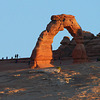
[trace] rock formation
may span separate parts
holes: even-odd
[[[100,37],[100,33],[99,34],[98,32],[97,37]]]
[[[35,47],[32,53],[31,58],[31,68],[40,67],[40,68],[45,67],[53,67],[53,64],[52,66],[51,62],[53,58],[52,51],[52,45],[54,36],[60,31],[63,31],[64,29],[64,28],[68,30],[69,32],[74,38],[76,42],[76,46],[74,50],[72,55],[73,57],[74,62],[81,62],[79,61],[83,62],[87,61],[87,57],[83,43],[82,36],[83,35],[81,27],[79,25],[76,20],[74,16],[70,15],[67,15],[63,14],[61,15],[55,15],[51,17],[51,22],[47,25],[46,30],[43,31],[40,35],[37,42]],[[82,52],[77,52],[80,51],[81,51],[82,49]],[[76,61],[76,58],[78,60]],[[81,56],[78,56],[79,55]]]
[[[61,42],[59,43],[61,44],[59,48],[58,49],[53,51],[53,57],[55,60],[60,59],[58,60],[62,59],[66,59],[66,57],[71,57],[72,51],[74,50],[70,47],[69,43],[70,45],[70,38],[66,36],[65,36]],[[76,44],[75,43],[75,45],[76,45]]]
[[[93,36],[95,35],[93,34],[92,33],[87,31],[83,31],[83,42],[85,47],[86,53],[89,58],[100,58],[100,33],[97,34],[97,36]],[[64,39],[63,37],[63,40],[62,39],[61,43],[60,47],[56,50],[53,51],[53,52],[54,59],[59,59],[59,55],[61,59],[65,59],[72,56],[72,52],[74,49],[76,45],[76,43],[74,39],[74,38],[69,42],[68,40],[68,44],[65,37]],[[64,43],[62,43],[62,41],[64,41]],[[81,50],[80,51],[81,53]]]
[[[70,38],[66,36],[65,36],[61,42],[59,43],[63,45],[68,45],[70,42]]]
[[[98,58],[99,57],[100,59],[100,37],[98,36],[96,36],[92,39],[85,45],[86,51],[88,55],[88,56],[94,58],[92,57]]]

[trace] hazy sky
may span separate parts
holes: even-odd
[[[92,33],[96,35],[97,34],[100,32],[100,0],[0,0],[0,58],[8,56],[9,58],[14,57],[14,55],[18,53],[21,58],[24,57],[30,57],[32,50],[33,50],[40,33],[44,30],[45,30],[47,25],[50,21],[50,19],[52,15],[63,14],[67,14],[74,15],[77,21],[82,28],[83,30],[92,32]],[[55,36],[53,44],[53,49],[57,49],[59,47],[60,43],[64,36],[69,36],[71,40],[71,38],[72,38],[66,29],[63,31],[61,31]]]

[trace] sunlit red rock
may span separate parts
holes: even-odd
[[[76,43],[80,44],[78,43],[82,44],[81,40],[82,38],[82,30],[78,23],[77,22],[74,16],[70,15],[61,14],[63,15],[61,15],[55,15],[51,17],[51,22],[47,25],[46,30],[43,31],[40,35],[37,42],[35,47],[32,53],[31,58],[31,68],[40,67],[38,68],[47,67],[53,67],[52,63],[51,65],[52,62],[51,62],[53,58],[52,51],[52,45],[54,36],[60,31],[63,31],[65,27],[69,32],[75,39]],[[76,52],[74,56],[73,54],[74,61],[75,59]],[[80,49],[84,49],[83,51],[86,49],[83,47]],[[83,56],[84,54],[86,52],[83,52]],[[77,50],[76,48],[75,52]],[[78,46],[80,46],[79,44]]]

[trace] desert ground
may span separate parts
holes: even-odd
[[[40,72],[36,71],[39,69],[31,69],[27,68],[29,67],[28,61],[20,61],[16,63],[16,61],[14,60],[7,61],[7,60],[2,61],[1,59],[0,64],[0,100],[100,100],[100,62],[95,60],[87,63],[77,64],[73,64],[71,59],[67,60],[58,60],[54,61],[54,62],[55,67],[61,67],[61,69],[60,73],[50,73]]]

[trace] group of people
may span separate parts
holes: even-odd
[[[19,55],[17,54],[15,54],[15,59],[18,59]],[[4,59],[4,57],[1,58]],[[8,57],[5,58],[8,59]],[[10,58],[13,59],[13,57]]]
[[[17,60],[19,55],[17,53],[16,55],[15,53],[15,57]]]

